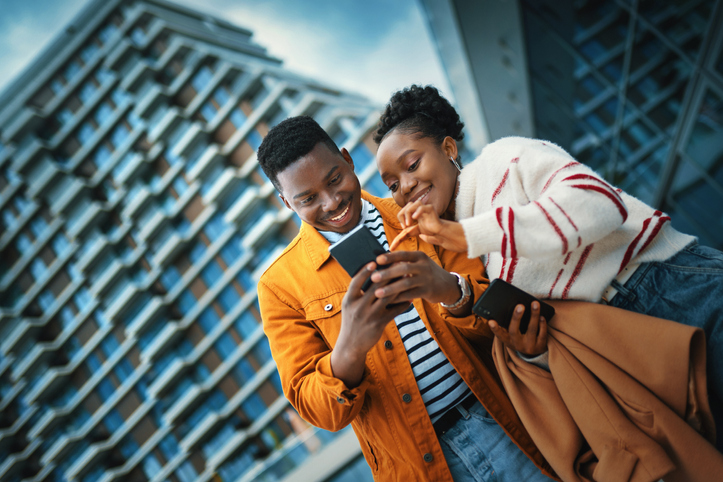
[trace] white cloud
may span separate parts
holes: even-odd
[[[384,38],[374,40],[375,47],[365,44],[363,39],[359,39],[351,50],[347,41],[341,46],[340,37],[344,32],[341,24],[317,30],[307,20],[287,18],[277,13],[257,9],[251,10],[240,6],[225,13],[229,20],[251,29],[254,33],[254,40],[267,49],[270,54],[283,60],[285,66],[289,69],[347,90],[360,93],[379,103],[385,103],[394,91],[412,83],[433,84],[446,93],[450,91],[420,12],[416,8],[410,9],[407,17],[399,19]]]

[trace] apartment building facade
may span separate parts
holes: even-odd
[[[371,480],[369,471],[350,428],[334,434],[309,426],[286,402],[260,321],[255,286],[260,273],[298,231],[299,219],[283,206],[256,161],[255,151],[269,128],[290,115],[311,115],[352,155],[364,188],[379,196],[386,193],[374,167],[371,135],[379,110],[370,101],[290,72],[251,40],[251,32],[222,20],[160,0],[93,0],[0,96],[0,481],[134,481]]]

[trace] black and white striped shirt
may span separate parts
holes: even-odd
[[[395,318],[395,322],[401,337],[417,383],[418,388],[432,422],[440,418],[445,412],[459,403],[472,392],[445,356],[421,319],[415,308],[412,304],[408,310]],[[369,201],[363,200],[361,220],[379,240],[385,250],[389,249],[381,216],[375,207]],[[327,240],[333,243],[339,240],[344,234],[321,232]]]

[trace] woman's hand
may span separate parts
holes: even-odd
[[[509,331],[502,327],[495,320],[489,320],[488,325],[492,331],[505,345],[518,352],[528,356],[535,356],[547,352],[547,323],[544,317],[540,317],[540,307],[539,302],[535,301],[531,305],[531,316],[527,331],[523,335],[520,331],[520,323],[525,307],[520,304],[516,306],[512,319],[509,326]]]
[[[424,204],[420,200],[409,204],[400,210],[397,216],[403,228],[417,227],[417,228],[403,231],[390,243],[390,250],[394,250],[406,237],[417,235],[424,241],[451,251],[466,253],[468,248],[462,225],[457,222],[440,219],[432,206]]]

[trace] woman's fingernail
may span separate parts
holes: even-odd
[[[516,313],[522,313],[523,311],[523,307],[519,306],[515,309]]]

